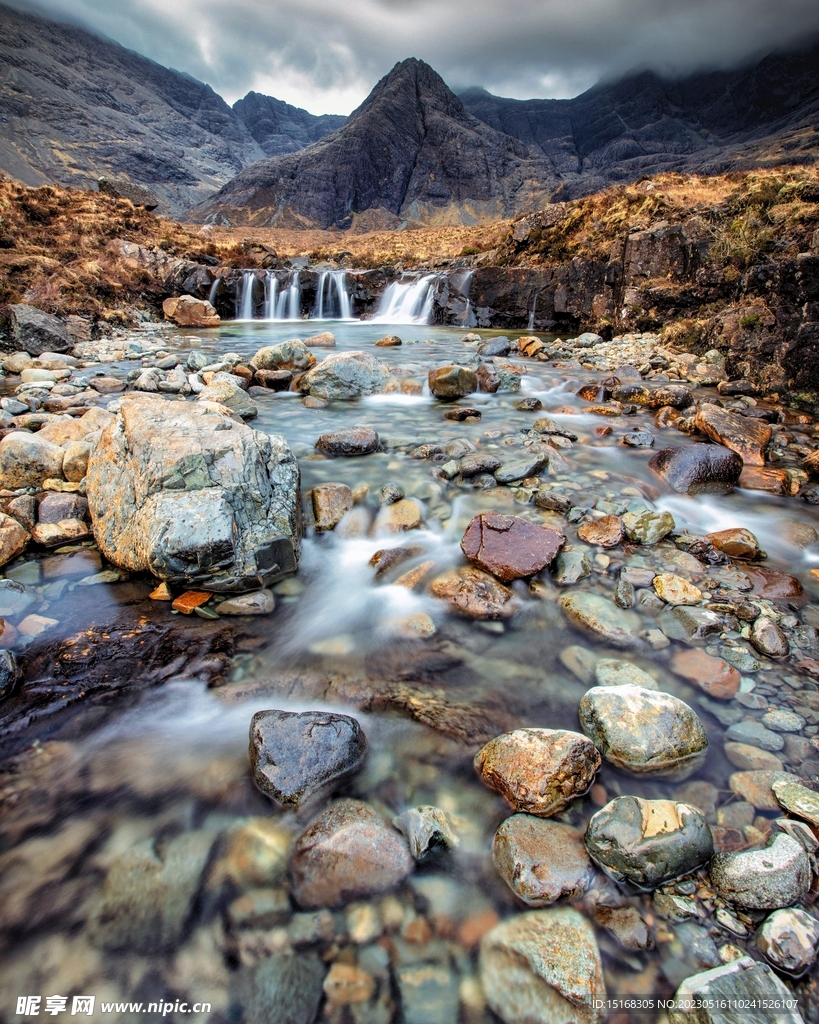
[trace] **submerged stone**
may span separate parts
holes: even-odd
[[[560,598],[559,604],[571,622],[617,646],[636,646],[639,642],[640,618],[633,612],[621,609],[605,598],[596,594],[584,592],[567,594]]]
[[[595,875],[594,868],[586,852],[581,832],[568,825],[527,814],[515,814],[505,820],[496,831],[493,843],[493,857],[496,868],[514,893],[529,906],[546,906],[564,897],[572,899],[582,896],[592,885]]]
[[[787,907],[803,899],[811,886],[811,866],[803,846],[789,835],[779,832],[771,837],[764,848],[734,853],[719,853],[713,858],[709,871],[712,885],[724,899],[748,909],[774,909]]]
[[[722,445],[690,444],[662,450],[653,455],[648,466],[676,491],[687,494],[710,493],[729,493],[738,481],[743,467],[742,457]]]
[[[769,966],[745,956],[726,964],[692,976],[684,980],[677,990],[675,1000],[679,1008],[672,1009],[669,1014],[669,1024],[734,1024],[743,1024],[756,1007],[774,1006],[778,1009],[765,1010],[777,1024],[803,1024],[803,1019],[795,1005],[796,1001],[793,994],[774,973]],[[699,1006],[694,1017],[689,1007]]]
[[[458,840],[452,829],[452,824],[448,814],[443,810],[434,806],[425,805],[411,808],[393,819],[392,823],[407,839],[412,855],[416,860],[420,860],[433,850],[455,848],[458,844]]]
[[[804,910],[794,907],[776,910],[765,920],[757,938],[757,945],[767,959],[776,969],[795,977],[799,977],[809,969],[816,959],[819,942],[819,922]]]
[[[494,513],[482,513],[472,519],[461,541],[461,549],[469,560],[506,583],[519,578],[531,576],[540,571],[552,562],[565,540],[564,535],[556,530],[536,524],[516,516],[501,515]]]

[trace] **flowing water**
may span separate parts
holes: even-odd
[[[561,515],[535,508],[529,483],[503,488],[449,483],[439,471],[443,461],[411,457],[418,444],[462,440],[503,459],[525,455],[536,443],[527,428],[545,414],[579,438],[560,449],[541,481],[567,494],[581,508],[654,504],[673,513],[680,534],[744,525],[769,553],[765,565],[797,575],[806,591],[792,606],[810,625],[819,625],[819,545],[807,543],[818,516],[804,501],[738,490],[726,497],[685,497],[669,492],[647,466],[651,451],[623,447],[622,436],[643,423],[657,435],[656,449],[690,440],[673,429],[655,427],[649,413],[614,418],[588,414],[574,391],[598,373],[526,361],[521,394],[541,400],[542,412],[517,411],[518,394],[470,395],[482,419],[455,423],[424,387],[311,410],[292,392],[260,397],[256,429],[283,434],[300,459],[303,493],[322,481],[347,483],[358,501],[333,533],[318,535],[308,529],[298,574],[278,585],[274,615],[230,623],[240,635],[222,685],[211,688],[183,674],[72,713],[70,728],[54,713],[42,719],[24,754],[0,780],[5,822],[0,822],[0,918],[3,924],[0,969],[0,1021],[12,1021],[18,997],[35,996],[97,996],[96,1020],[241,1021],[243,972],[280,951],[360,967],[375,979],[375,990],[361,1002],[321,1005],[318,1020],[348,1023],[492,1024],[478,984],[477,942],[497,921],[525,910],[498,876],[490,856],[493,831],[509,812],[502,799],[479,782],[471,758],[486,739],[520,725],[578,730],[577,708],[599,658],[625,660],[699,711],[710,737],[709,757],[695,778],[682,783],[629,776],[604,763],[594,790],[559,816],[581,830],[599,805],[619,794],[689,799],[721,823],[737,800],[722,742],[730,712],[755,715],[736,703],[716,703],[669,671],[671,648],[618,650],[570,627],[556,603],[562,589],[546,574],[512,585],[519,612],[501,623],[456,618],[425,591],[395,584],[397,575],[424,565],[424,578],[463,562],[458,543],[473,514],[498,510],[564,529],[571,544],[588,550],[594,573],[574,587],[611,597],[622,566],[679,573],[719,600],[749,596],[732,567],[708,567],[668,542],[655,547],[586,548]],[[449,812],[460,845],[423,863],[399,892],[341,909],[306,913],[289,903],[281,865],[270,850],[299,833],[311,814],[281,811],[254,789],[248,774],[247,733],[252,713],[265,708],[338,710],[357,715],[369,742],[366,765],[344,792],[370,802],[389,817],[425,803]],[[650,894],[623,892],[601,877],[577,906],[595,924],[610,997],[666,997],[689,975],[716,965],[752,943],[717,925],[704,875],[667,890],[692,907],[684,921],[661,916]],[[333,324],[339,350],[368,349],[392,364],[396,380],[424,381],[428,369],[471,354],[456,330],[418,326],[430,299],[430,276],[389,291],[377,322]],[[172,621],[170,605],[147,601],[151,580],[36,591],[56,620],[53,642],[125,620],[139,631]],[[742,692],[779,705],[781,694],[817,690],[815,662],[779,662],[745,653]],[[177,331],[173,347],[244,355],[294,335],[293,324],[233,323],[199,337]],[[363,458],[324,458],[313,447],[322,432],[361,424],[377,429],[383,450]],[[399,536],[385,531],[377,505],[378,491],[393,483],[421,510],[422,528]],[[600,924],[599,907],[634,906],[653,935],[652,949],[627,948]],[[377,578],[369,562],[377,550],[400,545],[413,549],[397,571]],[[267,290],[267,311],[282,320],[293,313],[298,274],[285,290]],[[343,282],[328,274],[319,291],[317,315],[343,308]],[[425,1013],[413,1009],[410,967],[431,969]],[[634,608],[646,629],[656,625],[661,604],[645,589]],[[171,1003],[166,1015],[125,1007],[100,1015],[101,1002]],[[712,654],[748,647],[739,631],[708,639]],[[818,1019],[810,980],[797,984],[806,1021]],[[371,349],[389,326],[404,339],[401,348]],[[623,1012],[608,1017],[617,1022],[663,1020],[662,1014]],[[275,836],[240,846],[261,818]],[[436,633],[420,639],[407,624],[428,615]],[[761,830],[775,814],[762,811],[746,824]],[[26,555],[3,571],[25,579]],[[182,1013],[181,1003],[210,1003],[210,1010]],[[789,427],[797,440],[812,430],[812,423]],[[795,612],[785,603],[777,604],[784,621]],[[139,928],[123,926],[122,916],[139,918]],[[802,732],[807,743],[818,731],[811,723]],[[782,759],[798,771],[796,752]],[[243,299],[242,320],[253,320]]]

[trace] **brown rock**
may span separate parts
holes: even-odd
[[[743,567],[743,572],[752,583],[752,593],[757,596],[774,600],[783,600],[803,594],[803,587],[799,580],[789,574],[776,570],[753,566]]]
[[[111,394],[118,393],[126,389],[126,381],[109,376],[91,378],[90,383],[91,388],[101,394]]]
[[[518,349],[521,355],[530,358],[534,358],[545,348],[544,344],[539,338],[532,336],[523,336],[518,339]]]
[[[500,874],[518,897],[530,906],[546,906],[563,897],[571,899],[580,897],[590,888],[595,876],[595,871],[584,846],[582,833],[568,825],[527,814],[515,814],[505,820],[496,831],[493,843],[493,860]]]
[[[476,374],[473,370],[463,367],[452,365],[442,367],[430,370],[428,376],[429,388],[435,398],[442,401],[451,401],[475,392],[478,387],[478,379]]]
[[[162,601],[164,602],[173,600],[171,589],[166,582],[161,582],[149,595],[150,600]]]
[[[477,367],[476,374],[480,391],[486,393],[496,393],[500,386],[501,380],[500,376],[491,364],[482,363]]]
[[[289,370],[268,370],[260,369],[255,372],[254,377],[254,381],[257,385],[277,392],[286,391],[289,389],[293,379],[293,372]]]
[[[695,424],[698,430],[716,442],[734,451],[741,456],[744,464],[751,466],[764,466],[765,462],[764,452],[772,436],[772,428],[766,422],[723,409],[710,403],[704,403],[698,408],[695,419]]]
[[[45,547],[54,547],[88,538],[91,534],[90,526],[87,522],[77,519],[67,519],[51,524],[39,524],[32,529],[31,536],[35,543]]]
[[[336,456],[356,456],[370,454],[378,450],[379,440],[377,432],[369,427],[359,426],[352,428],[339,430],[322,434],[315,443],[315,447],[320,451]]]
[[[481,419],[482,415],[481,411],[477,409],[469,407],[457,407],[446,410],[443,415],[444,419],[458,422],[462,422],[470,419],[477,420]]]
[[[746,770],[733,773],[729,778],[729,786],[732,792],[753,805],[757,810],[781,813],[781,806],[777,800],[772,788],[774,782],[782,780],[802,784],[804,783],[799,777],[784,771],[760,770]]]
[[[493,574],[504,582],[533,575],[550,564],[565,541],[564,535],[556,530],[536,524],[518,517],[491,513],[482,513],[472,519],[461,541],[461,548],[467,558],[479,567]]]
[[[512,603],[512,591],[497,581],[492,575],[470,566],[450,570],[435,578],[430,585],[430,591],[436,597],[447,601],[453,613],[462,617],[484,620],[504,618],[512,615],[515,609]]]
[[[352,491],[347,485],[339,483],[327,483],[315,486],[311,492],[311,498],[314,516],[314,525],[316,530],[320,532],[333,529],[345,514],[353,505]]]
[[[338,962],[333,963],[324,981],[323,987],[329,1004],[337,1006],[368,1002],[375,993],[376,984],[373,976],[355,965]]]
[[[413,870],[414,862],[405,839],[368,804],[359,800],[343,799],[330,805],[295,842],[290,859],[290,869],[293,896],[299,905],[306,908],[330,907],[385,893],[400,884]]]
[[[711,541],[714,547],[733,558],[751,560],[764,557],[756,538],[749,530],[742,528],[733,528],[707,534],[707,538]]]
[[[619,516],[613,515],[606,515],[601,518],[582,524],[578,529],[578,536],[585,541],[606,548],[616,546],[621,543],[624,537],[623,524]]]
[[[194,298],[188,295],[165,299],[163,303],[163,313],[166,319],[179,326],[200,327],[216,327],[221,323],[221,319],[213,306],[207,301]]]
[[[430,560],[423,562],[417,566],[401,575],[394,581],[394,585],[406,587],[408,589],[413,590],[417,589],[435,565],[434,561]]]
[[[739,479],[739,487],[746,489],[763,491],[779,495],[790,496],[798,492],[798,482],[794,485],[794,481],[790,474],[784,470],[778,469],[749,466],[744,468]]]
[[[174,600],[172,604],[173,610],[179,611],[184,614],[189,615],[197,608],[207,603],[213,596],[211,592],[197,591],[186,591]]]
[[[385,336],[375,342],[376,347],[396,347],[402,345],[402,340],[399,336]]]
[[[368,563],[376,569],[376,578],[383,576],[386,572],[402,563],[423,553],[423,549],[416,546],[402,546],[394,548],[376,550]]]
[[[702,593],[698,588],[681,577],[671,573],[660,573],[653,578],[652,585],[657,595],[667,604],[675,606],[686,605],[696,605],[702,600]]]
[[[783,761],[773,753],[748,744],[732,741],[728,741],[723,744],[726,757],[734,767],[744,771],[755,771],[759,770],[776,771],[783,771]]]
[[[403,498],[392,504],[381,508],[375,520],[374,529],[376,533],[383,532],[396,533],[418,528],[422,525],[422,518],[419,506],[416,502],[410,499]]]
[[[335,336],[328,330],[306,338],[304,344],[309,348],[313,347],[328,348],[334,348],[336,344]]]
[[[819,449],[816,449],[807,456],[801,463],[802,468],[812,477],[819,477]]]
[[[591,740],[581,734],[565,730],[539,729],[518,729],[492,739],[483,746],[474,759],[474,766],[484,784],[500,793],[515,810],[542,817],[548,817],[564,809],[573,801],[587,792],[601,763],[601,757]]]
[[[37,512],[38,523],[56,523],[66,519],[90,519],[87,499],[76,494],[62,493],[49,493],[40,501]]]
[[[4,565],[23,552],[29,543],[30,537],[28,532],[14,518],[0,512],[0,565]]]
[[[694,494],[701,493],[729,493],[738,481],[743,467],[741,456],[723,446],[697,443],[677,446],[657,452],[649,461],[649,468],[663,478],[669,486],[680,493]]]
[[[739,671],[721,658],[711,656],[701,649],[692,647],[675,653],[671,662],[672,671],[703,691],[711,697],[722,700],[730,700],[738,692],[741,680]]]

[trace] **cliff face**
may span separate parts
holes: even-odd
[[[295,224],[346,228],[364,222],[370,226],[397,227],[404,223],[459,223],[500,218],[535,205],[543,193],[544,182],[558,183],[543,156],[531,157],[525,144],[494,130],[470,114],[437,74],[425,63],[411,58],[395,66],[340,129],[299,153],[253,164],[193,212],[197,220],[225,219],[237,224]]]
[[[255,93],[236,104],[248,113],[250,124],[205,84],[77,28],[0,6],[0,169],[29,186],[51,183],[87,188],[100,176],[121,177],[149,187],[169,210],[178,215],[214,191],[249,163],[265,158],[272,144],[283,148],[290,137],[292,149],[307,144],[331,126],[322,119]],[[269,119],[261,124],[258,112],[266,103],[278,113],[277,141],[271,144]]]
[[[556,198],[567,199],[584,195],[610,184],[671,170],[704,173],[769,166],[780,163],[811,162],[819,153],[819,141],[813,127],[819,119],[819,44],[799,53],[773,54],[751,67],[736,71],[694,75],[680,81],[666,81],[650,71],[596,87],[570,100],[515,100],[496,97],[481,89],[468,90],[461,97],[467,110],[491,126],[524,142],[532,151],[546,156],[564,182]]]
[[[274,157],[297,151],[319,140],[345,123],[347,119],[344,115],[315,115],[277,99],[251,91],[243,98],[235,102],[232,108],[237,117],[244,123],[266,157]]]

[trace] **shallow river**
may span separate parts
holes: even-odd
[[[584,544],[562,514],[534,507],[532,486],[474,487],[444,479],[439,461],[409,456],[418,444],[462,439],[502,460],[524,455],[535,442],[525,433],[537,417],[548,416],[577,436],[539,477],[582,509],[651,505],[674,515],[677,535],[745,526],[768,554],[763,566],[796,575],[805,595],[770,605],[786,626],[819,624],[819,547],[798,524],[819,527],[815,509],[800,499],[739,490],[727,496],[686,497],[671,492],[647,466],[653,450],[698,439],[654,425],[652,413],[610,418],[584,412],[577,387],[607,374],[511,358],[527,367],[520,392],[468,396],[482,418],[455,423],[429,394],[394,393],[312,410],[290,393],[259,398],[258,430],[284,435],[300,459],[303,494],[319,482],[345,482],[358,502],[333,534],[306,533],[298,575],[274,587],[278,604],[272,616],[231,623],[241,633],[220,686],[174,674],[86,710],[76,704],[67,727],[56,712],[43,716],[1,782],[5,824],[0,823],[0,1021],[14,1021],[19,996],[52,996],[66,996],[67,1018],[75,996],[96,996],[95,1020],[301,1023],[305,1016],[266,1017],[246,990],[247,971],[274,954],[294,952],[306,962],[355,966],[375,982],[349,1002],[323,1001],[317,1019],[342,1024],[489,1024],[497,1019],[484,1004],[476,962],[480,938],[500,920],[525,910],[492,866],[492,835],[509,811],[502,798],[482,785],[471,764],[477,748],[494,736],[522,725],[579,730],[577,708],[600,659],[628,661],[698,711],[710,738],[708,758],[685,783],[635,778],[604,764],[589,795],[558,816],[581,830],[601,805],[619,794],[686,799],[722,828],[726,850],[758,842],[776,813],[752,808],[728,784],[736,769],[722,753],[725,728],[775,707],[790,708],[785,695],[816,690],[817,651],[798,650],[785,662],[754,653],[737,625],[698,644],[741,668],[741,701],[713,701],[670,670],[670,659],[684,644],[619,650],[571,628],[556,601],[565,591],[546,573],[512,586],[519,609],[509,620],[481,622],[455,617],[424,589],[394,585],[396,576],[429,561],[424,579],[464,561],[458,544],[471,517],[484,510],[505,512],[558,528],[591,558],[593,573],[572,587],[612,597],[621,567],[676,573],[728,605],[749,598],[741,565],[708,567],[672,543],[604,549]],[[399,891],[341,909],[303,912],[287,901],[284,851],[314,813],[281,812],[254,788],[248,773],[248,726],[253,712],[267,708],[339,710],[356,715],[369,741],[365,767],[343,790],[392,817],[416,805],[433,804],[449,812],[460,845],[426,859]],[[662,888],[679,899],[674,914],[647,894],[622,891],[601,875],[576,906],[595,925],[609,997],[668,997],[685,978],[754,949],[753,927],[718,924],[705,872]],[[40,612],[58,619],[51,643],[109,624],[203,626],[146,597],[154,584],[142,578],[81,588],[58,568],[40,578],[28,554],[3,571],[34,586]],[[338,349],[368,349],[420,382],[429,368],[464,357],[460,329],[333,322]],[[320,328],[311,324],[227,324],[215,332],[174,332],[168,349],[251,355],[260,347]],[[378,491],[395,483],[422,511],[423,527],[406,534],[375,536]],[[375,427],[386,450],[358,458],[324,458],[312,446],[324,431],[362,425]],[[819,772],[818,726],[809,723],[777,756],[786,769],[808,778]],[[605,927],[600,908],[636,907],[651,945]],[[377,578],[369,561],[377,550],[401,544],[417,548],[400,569]],[[665,606],[638,582],[634,612],[652,629]],[[819,1020],[819,1005],[810,976],[795,985],[805,1021]],[[621,437],[645,424],[657,437],[654,449],[625,448]],[[612,1022],[665,1020],[658,1012],[612,1011]],[[405,624],[424,613],[435,625],[433,636],[414,637]],[[119,944],[115,932],[134,906],[142,923]],[[372,349],[372,343],[391,329],[404,339],[402,347]],[[523,396],[540,399],[542,412],[519,411],[512,404]],[[788,425],[795,439],[812,436],[812,423]],[[181,1004],[210,1003],[210,1011],[182,1012]],[[173,1004],[164,1014],[146,1008],[156,1002]],[[164,857],[161,878],[147,863]],[[102,1014],[102,1002],[124,1004]],[[131,894],[118,905],[117,888]]]

